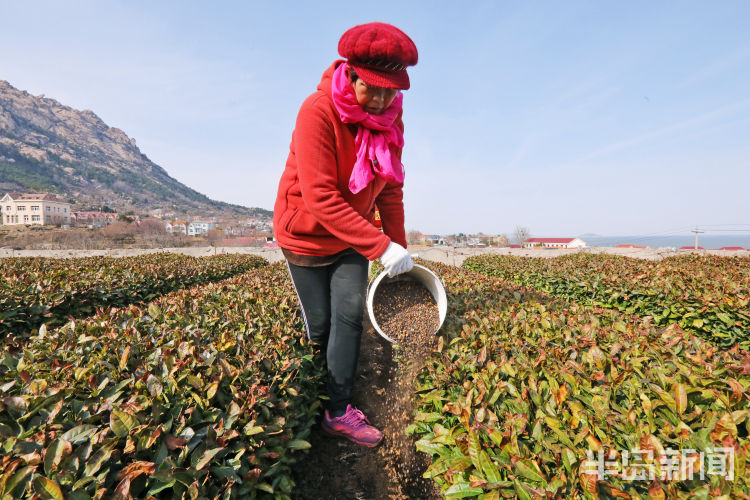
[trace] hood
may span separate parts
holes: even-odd
[[[326,69],[321,78],[321,80],[316,89],[322,91],[330,97],[332,94],[331,88],[332,86],[332,79],[334,72],[339,65],[346,62],[346,61],[342,59],[338,59],[330,66]]]

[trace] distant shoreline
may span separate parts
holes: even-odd
[[[608,254],[655,260],[670,256],[692,253],[707,255],[750,257],[750,251],[696,250],[682,250],[642,248],[590,247],[579,249],[533,249],[511,248],[468,248],[445,246],[410,246],[409,250],[424,259],[458,266],[467,258],[474,255],[491,254],[530,257],[554,257],[576,253]],[[126,257],[152,253],[165,252],[178,253],[193,256],[206,256],[232,253],[258,255],[265,258],[270,262],[277,262],[283,260],[283,256],[279,248],[259,247],[178,247],[180,248],[83,250],[17,250],[0,248],[0,258],[21,257],[75,258],[97,256]]]

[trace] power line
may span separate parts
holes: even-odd
[[[750,223],[730,223],[728,224],[701,224],[698,226],[702,227],[723,226],[750,226]]]
[[[691,232],[696,233],[696,240],[699,233],[712,233],[711,237],[720,237],[718,233],[729,232],[750,234],[750,224],[713,224],[704,226],[700,225],[695,227],[691,226],[687,226],[671,230],[641,235],[637,235],[595,238],[597,246],[611,246],[617,243],[643,244],[647,246],[652,243],[658,242],[658,240],[683,236],[688,236],[685,232]],[[749,226],[744,229],[723,229],[725,226]],[[698,247],[697,240],[694,246]]]

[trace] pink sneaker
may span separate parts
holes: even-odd
[[[334,418],[331,417],[328,410],[325,411],[323,420],[321,426],[323,431],[327,434],[332,436],[343,437],[364,446],[373,447],[380,443],[383,437],[382,433],[372,425],[360,410],[348,405],[345,414],[340,417]]]

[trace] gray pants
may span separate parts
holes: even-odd
[[[331,265],[320,267],[302,267],[286,262],[300,302],[308,338],[325,353],[327,365],[327,391],[330,399],[326,406],[330,411],[345,410],[351,399],[359,353],[368,277],[368,260],[360,254],[356,254],[343,256]]]

